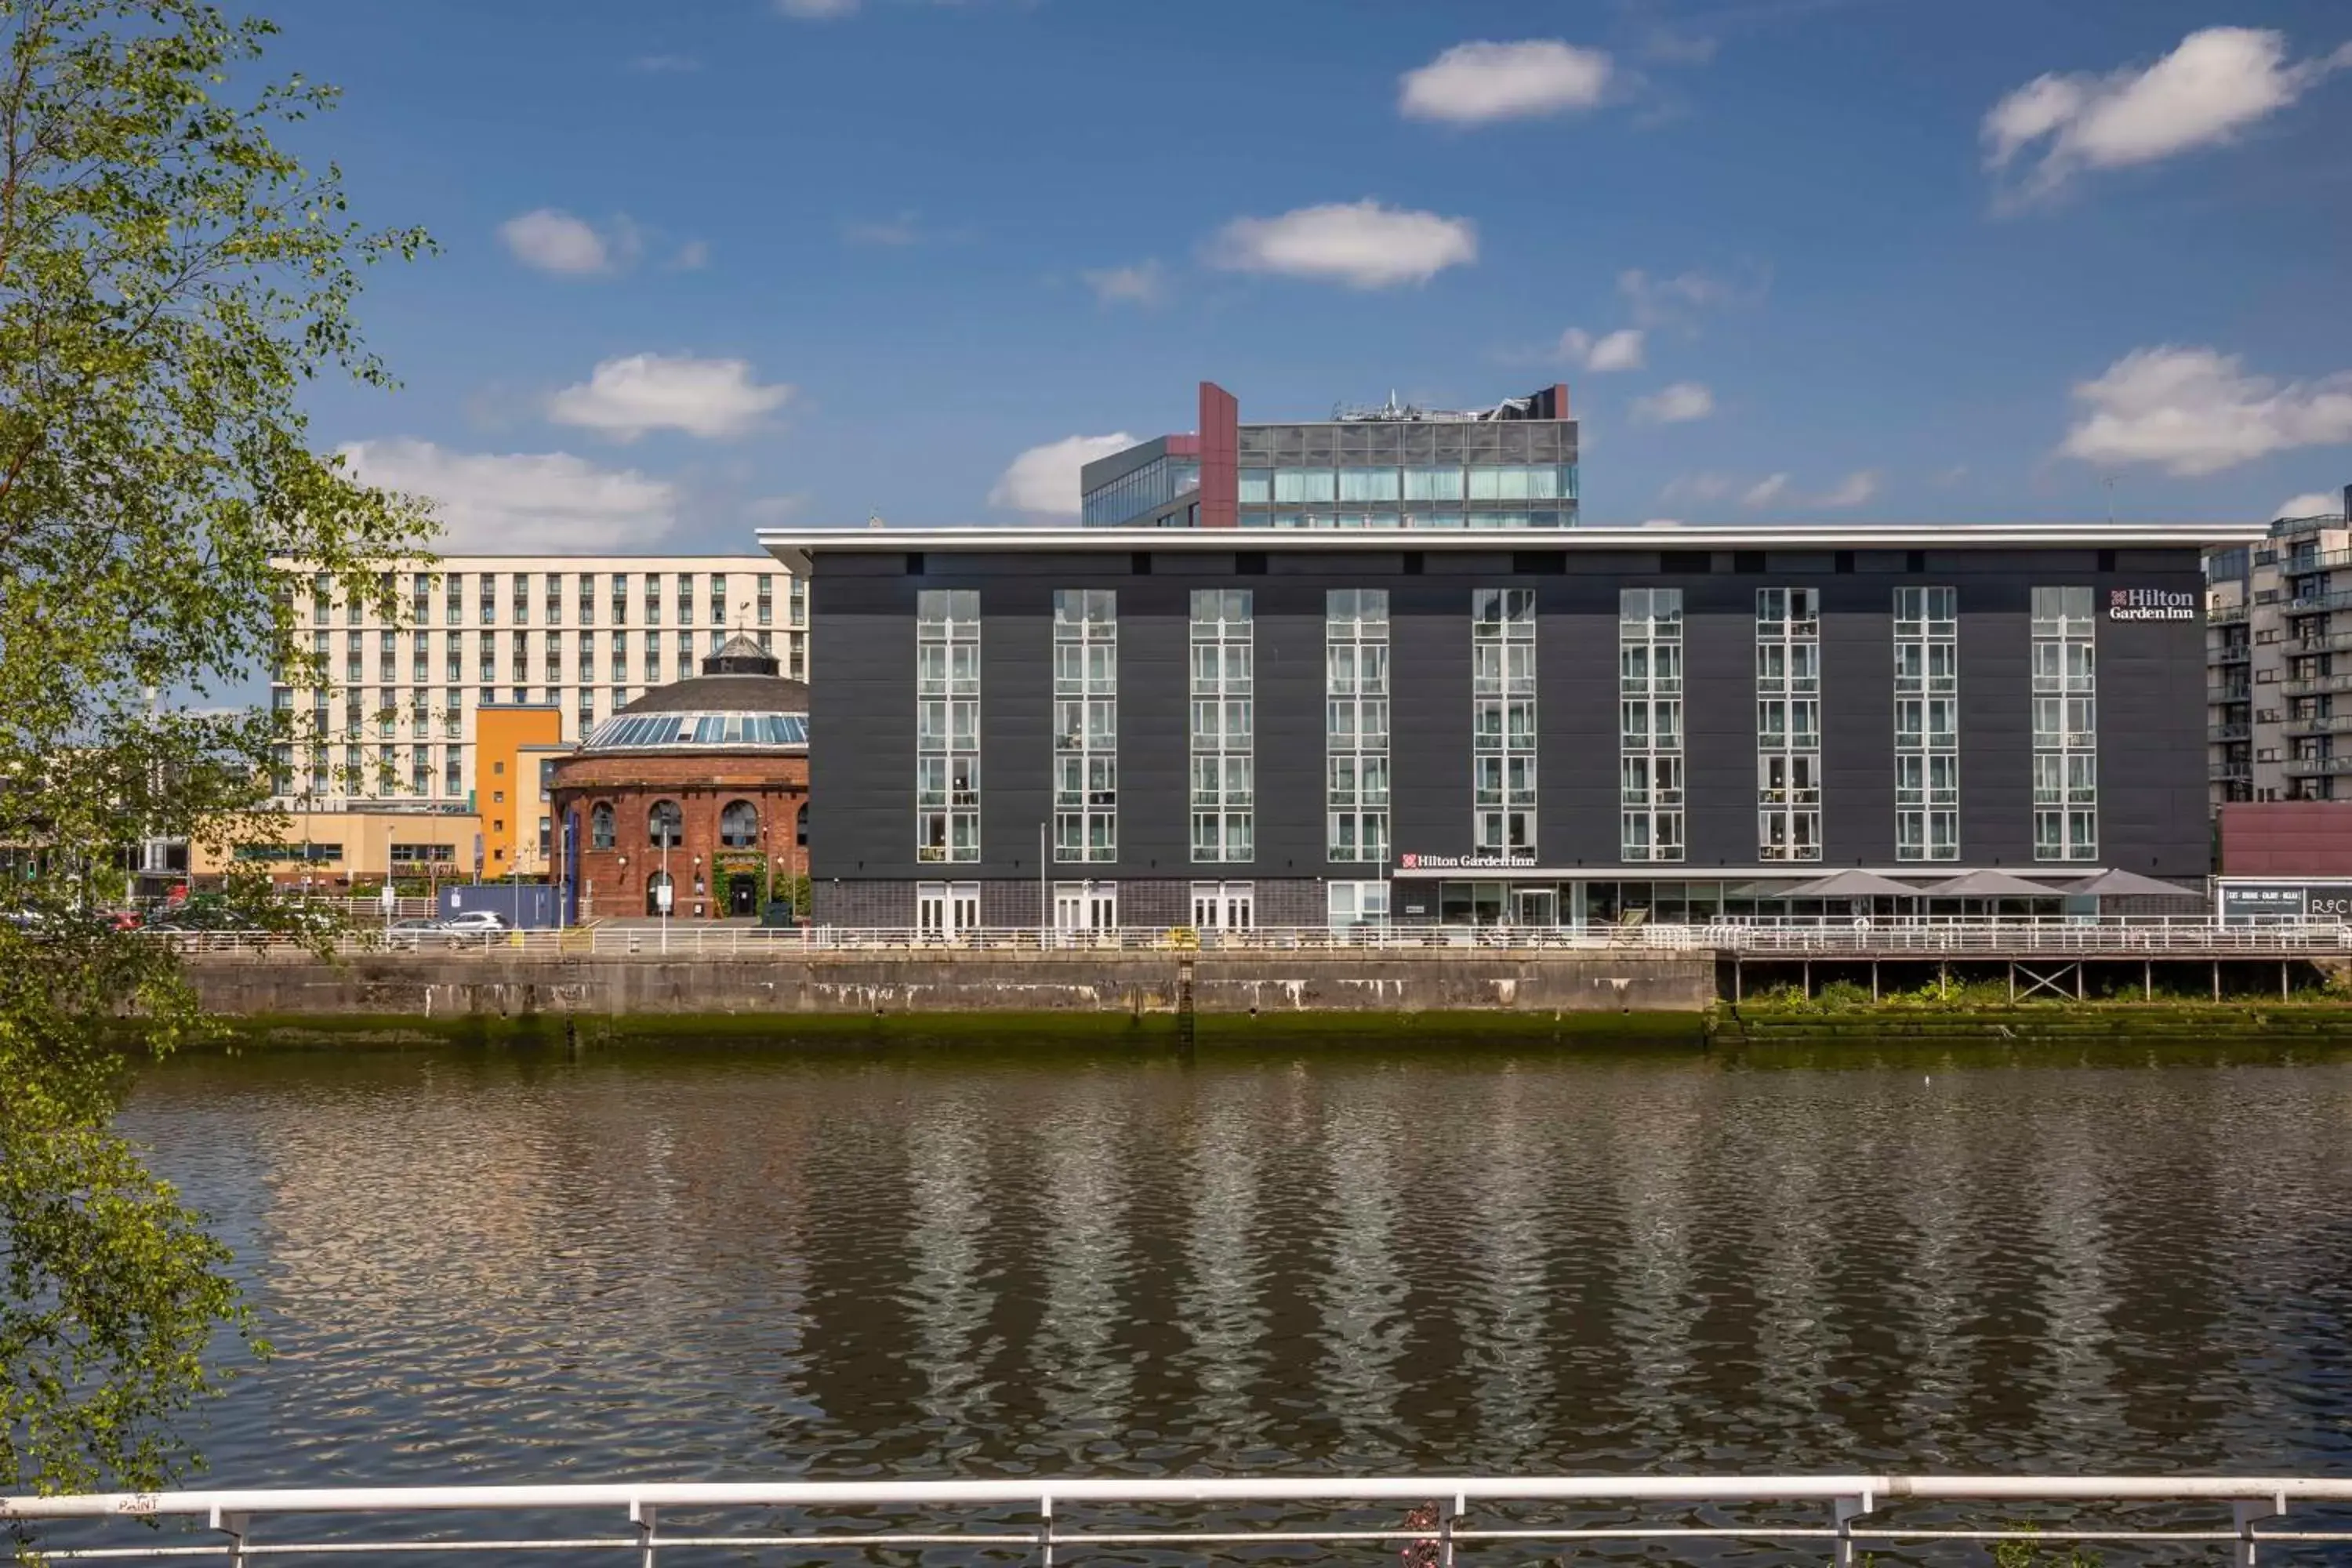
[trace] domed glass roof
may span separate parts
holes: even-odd
[[[596,728],[580,750],[583,752],[677,750],[737,750],[805,751],[808,742],[808,691],[804,684],[777,676],[778,662],[748,636],[739,634],[702,661],[702,674],[647,691]]]

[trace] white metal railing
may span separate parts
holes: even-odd
[[[49,1562],[217,1557],[236,1564],[265,1555],[507,1552],[630,1552],[650,1568],[663,1549],[966,1548],[1000,1560],[1043,1562],[1107,1548],[1339,1546],[1383,1555],[1402,1542],[1407,1563],[1453,1563],[1459,1549],[1488,1543],[1675,1542],[1801,1543],[1828,1549],[1833,1563],[1853,1564],[1859,1548],[1901,1543],[2032,1542],[2231,1544],[2235,1562],[2252,1568],[2258,1548],[2352,1544],[2352,1520],[2327,1506],[2352,1503],[2352,1479],[2305,1477],[1835,1476],[1454,1477],[1003,1479],[934,1481],[676,1483],[227,1490],[0,1498],[0,1521],[51,1526],[33,1545]],[[365,1541],[319,1539],[315,1515],[363,1516],[406,1523],[407,1534],[371,1531]],[[509,1517],[562,1534],[461,1536],[446,1521],[459,1515]],[[2002,1508],[2045,1504],[2109,1505],[2075,1522],[1983,1517]],[[1234,1505],[1283,1506],[1324,1516],[1305,1527],[1236,1519]],[[132,1539],[86,1521],[189,1521]],[[707,1516],[752,1509],[766,1514],[754,1527],[714,1531]],[[1681,1507],[1681,1519],[1595,1519],[1596,1512],[1637,1513],[1645,1506]],[[1204,1518],[1169,1511],[1228,1505]],[[2132,1510],[2152,1508],[2163,1516],[2129,1522]],[[2305,1523],[2282,1524],[2301,1504]]]
[[[349,931],[327,939],[260,932],[156,932],[152,937],[190,953],[297,956],[322,946],[342,957],[415,952],[496,957],[744,957],[782,959],[806,954],[872,954],[1198,952],[1207,956],[1345,952],[1402,953],[1445,951],[1514,953],[1665,952],[1771,956],[2068,954],[2210,956],[2352,953],[2352,926],[2336,922],[2220,923],[2209,919],[2084,918],[2070,920],[1820,919],[1571,927],[1412,924],[1260,928],[1225,931],[1136,926],[1085,933],[992,927],[947,933],[914,928],[820,927],[770,929],[679,921],[670,927],[607,925],[491,932]]]

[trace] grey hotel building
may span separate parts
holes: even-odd
[[[2236,532],[2199,524],[1568,527],[1575,446],[1563,388],[1463,416],[1387,407],[1312,426],[1233,427],[1230,397],[1204,385],[1202,430],[1189,452],[1161,440],[1088,467],[1087,527],[765,531],[762,544],[812,584],[811,911],[821,924],[898,928],[1327,927],[1371,921],[1580,925],[1643,912],[1656,921],[1774,911],[1773,894],[1833,870],[1862,867],[1919,887],[1995,868],[2052,889],[2115,868],[2196,888],[2209,869],[2201,552]],[[1468,427],[1487,423],[1549,430],[1493,442]],[[1450,521],[1411,517],[1415,491]]]

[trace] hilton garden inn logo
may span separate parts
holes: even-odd
[[[2148,589],[2115,589],[2110,592],[2109,618],[2116,620],[2192,620],[2196,618],[2196,597],[2192,593]]]

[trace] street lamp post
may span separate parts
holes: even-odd
[[[671,908],[676,899],[669,871],[669,849],[672,836],[668,820],[666,816],[663,821],[661,850],[661,887],[660,891],[661,952],[667,952]]]

